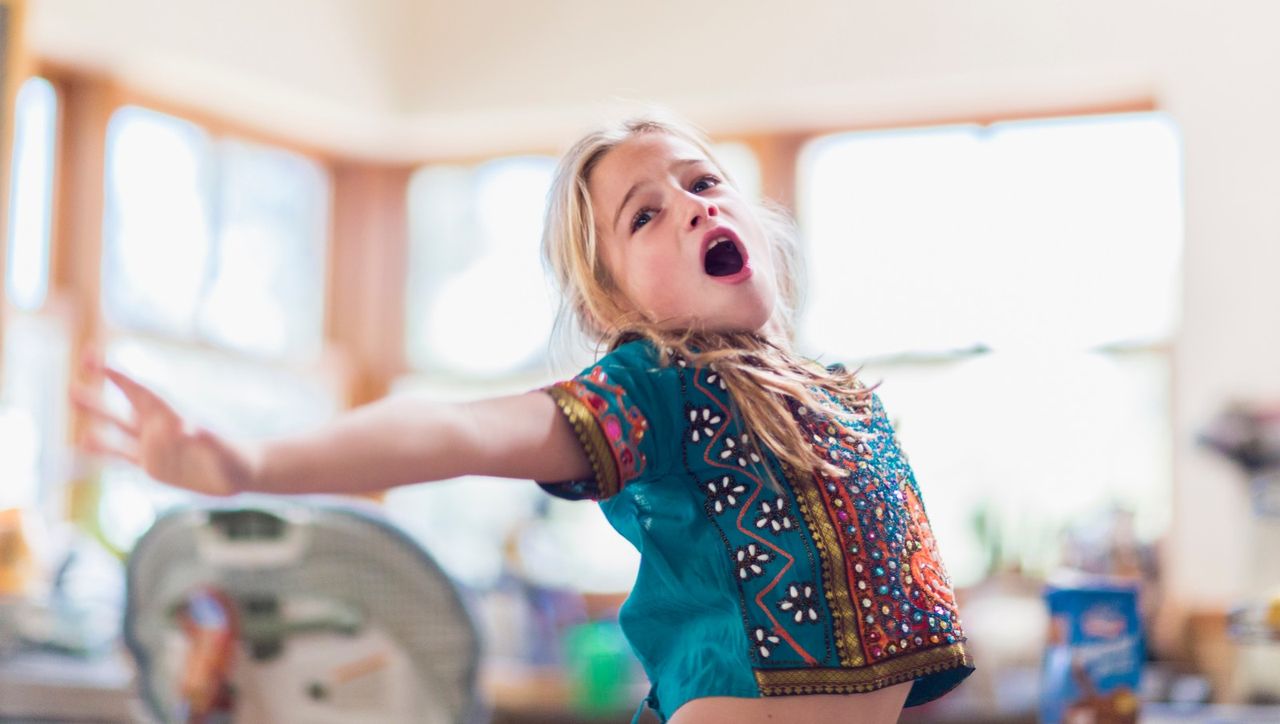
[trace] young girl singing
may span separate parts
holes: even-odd
[[[312,432],[263,442],[233,441],[192,425],[158,396],[118,370],[90,365],[123,391],[133,409],[127,419],[113,415],[82,390],[76,404],[99,423],[122,429],[126,443],[110,446],[97,434],[85,441],[88,450],[129,460],[157,479],[205,494],[358,492],[474,474],[534,480],[555,496],[596,499],[612,525],[641,552],[640,570],[619,621],[653,685],[646,703],[672,723],[839,722],[875,724],[895,721],[902,709],[947,693],[973,670],[951,591],[915,480],[874,389],[839,365],[825,368],[792,352],[797,285],[796,238],[786,217],[741,195],[700,136],[678,124],[643,118],[585,136],[563,158],[550,196],[543,247],[575,323],[609,352],[574,378],[522,395],[450,405],[399,395],[355,410]],[[850,287],[850,316],[864,304]]]

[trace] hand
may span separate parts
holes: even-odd
[[[72,391],[71,401],[90,421],[90,426],[79,446],[87,452],[126,461],[140,468],[156,480],[207,495],[228,496],[248,489],[256,468],[256,454],[252,448],[234,444],[186,420],[154,392],[120,371],[103,365],[94,359],[87,357],[85,367],[88,379],[98,383],[91,388],[79,388]],[[124,393],[132,409],[129,420],[110,412],[89,389],[100,389],[103,376]],[[108,443],[101,434],[102,427],[113,427],[123,433],[124,441],[119,444]]]

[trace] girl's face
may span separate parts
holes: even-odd
[[[596,164],[587,182],[603,264],[630,303],[663,328],[701,327],[718,331],[761,331],[772,317],[777,292],[769,242],[750,202],[724,180],[720,172],[695,145],[663,132],[637,134],[607,152]]]

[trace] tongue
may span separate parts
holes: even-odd
[[[704,268],[707,274],[714,277],[728,276],[736,273],[743,268],[743,260],[734,242],[721,242],[709,250],[704,261]]]

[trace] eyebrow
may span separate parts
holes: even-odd
[[[621,217],[621,214],[637,191],[648,183],[643,181],[632,185],[623,198],[616,212],[614,221],[611,228],[616,229],[618,223]],[[700,158],[688,158],[684,159],[678,159],[670,165],[670,169],[675,169],[706,162],[706,159]]]

